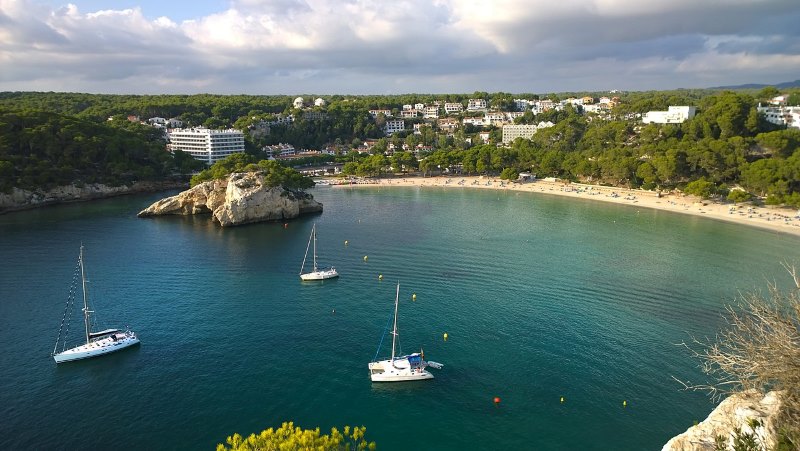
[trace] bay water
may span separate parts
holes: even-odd
[[[800,238],[684,215],[543,194],[445,188],[318,188],[310,191],[324,206],[324,213],[282,223],[263,223],[222,230],[207,217],[137,219],[136,213],[167,193],[124,197],[0,215],[0,447],[10,449],[211,449],[235,431],[245,435],[292,420],[302,428],[364,425],[379,449],[658,450],[667,440],[708,415],[715,405],[704,393],[683,391],[674,378],[702,383],[696,360],[677,343],[714,335],[724,324],[721,314],[740,292],[765,291],[768,282],[789,283],[779,262],[800,259]],[[90,294],[100,327],[130,326],[142,340],[138,347],[91,360],[55,365],[51,356],[81,243],[84,247]],[[445,364],[432,381],[392,384],[371,384],[367,370],[392,313],[396,282],[400,281],[399,335],[403,353],[423,350],[427,359]],[[320,265],[334,265],[342,277],[322,282],[300,282],[298,274],[313,223],[317,224]],[[82,325],[74,319],[70,334],[79,341]],[[378,358],[386,358],[391,337],[387,334]]]

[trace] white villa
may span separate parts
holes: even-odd
[[[685,121],[694,117],[696,113],[696,107],[692,106],[669,106],[667,111],[650,111],[643,115],[642,120],[643,123],[673,124],[683,123]]]
[[[467,109],[469,111],[485,111],[488,107],[487,101],[484,99],[469,99]]]
[[[444,106],[445,113],[449,115],[450,114],[456,114],[462,112],[464,108],[462,104],[460,103],[445,103]]]
[[[205,128],[192,128],[190,129],[174,129],[168,133],[168,149],[172,152],[178,150],[188,153],[196,159],[203,161],[210,165],[235,153],[244,153],[244,132],[235,129],[219,130],[213,130]]]
[[[772,106],[764,107],[759,104],[756,110],[760,113],[763,114],[768,122],[778,125],[786,125],[787,127],[800,128],[800,106],[793,106],[789,107],[785,106]]]

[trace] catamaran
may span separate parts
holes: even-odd
[[[89,309],[83,254],[84,248],[81,244],[78,262],[75,275],[68,299],[58,336],[52,355],[56,363],[60,363],[95,357],[124,349],[140,343],[136,334],[128,329],[124,331],[117,329],[108,329],[92,333],[91,314],[95,312]],[[73,307],[77,282],[78,269],[80,269],[81,284],[83,296],[83,309],[85,336],[85,343],[65,350],[71,315]],[[61,344],[61,351],[58,350]]]
[[[376,361],[384,337],[382,337],[374,359],[368,365],[371,381],[376,382],[395,382],[434,379],[433,374],[426,370],[426,367],[431,367],[437,369],[441,369],[443,364],[436,362],[424,360],[424,354],[420,353],[414,353],[402,356],[396,356],[396,349],[398,340],[397,319],[399,300],[399,282],[398,282],[395,302],[393,328],[391,333],[392,335],[392,350],[390,359],[386,360]]]
[[[331,267],[328,269],[319,269],[317,266],[316,239],[316,224],[314,224],[311,233],[304,258],[301,266],[300,275],[301,280],[305,281],[314,280],[323,280],[338,277],[339,275],[335,268]],[[307,273],[303,273],[309,250],[312,246],[313,241],[313,264],[312,271]]]

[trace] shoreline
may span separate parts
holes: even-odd
[[[792,235],[800,237],[800,212],[789,208],[762,206],[754,206],[747,203],[734,204],[720,203],[691,196],[663,193],[659,196],[656,192],[636,189],[631,189],[543,180],[520,182],[503,181],[496,177],[474,176],[441,176],[429,177],[407,176],[402,177],[371,179],[359,179],[352,183],[346,180],[328,179],[331,187],[426,187],[487,189],[548,194],[613,203],[673,212],[714,219]]]
[[[87,184],[79,188],[75,185],[66,185],[58,186],[47,191],[39,190],[34,191],[14,188],[11,193],[0,193],[0,215],[24,211],[51,206],[91,201],[141,193],[152,193],[174,189],[184,189],[184,186],[188,187],[188,182],[180,181],[149,181],[145,182],[136,182],[130,185],[110,186],[102,184]]]

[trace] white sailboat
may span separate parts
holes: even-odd
[[[431,379],[435,377],[425,368],[429,366],[438,369],[444,367],[441,363],[424,360],[424,355],[420,353],[414,353],[402,356],[396,356],[396,348],[398,340],[397,321],[397,317],[399,301],[399,281],[398,283],[395,304],[392,334],[392,350],[390,359],[370,362],[368,365],[371,381],[376,382],[398,382]],[[378,350],[380,353],[380,344]]]
[[[75,287],[77,276],[77,269],[56,343],[52,354],[56,363],[60,363],[95,357],[124,349],[139,343],[139,340],[135,333],[127,329],[123,331],[116,329],[108,329],[97,332],[91,332],[91,313],[95,312],[89,309],[85,274],[83,252],[84,248],[81,244],[78,264],[80,271],[83,299],[83,309],[85,336],[85,343],[66,350],[67,333],[69,329],[69,321],[73,308]],[[61,344],[61,351],[58,350]]]
[[[316,241],[316,223],[313,226],[300,272],[300,277],[303,281],[328,279],[338,277],[339,275],[335,268],[331,267],[328,269],[319,269],[317,266]],[[312,272],[304,273],[304,268],[307,258],[309,250],[312,246],[313,241],[313,263]]]

